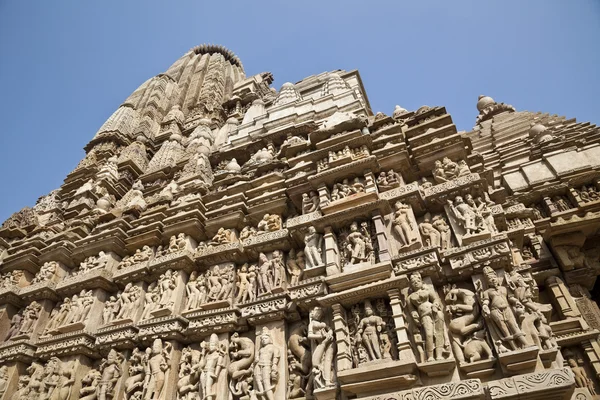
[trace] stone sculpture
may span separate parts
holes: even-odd
[[[259,234],[263,233],[272,232],[282,229],[282,224],[281,217],[277,215],[265,214],[262,219],[258,224],[257,229],[257,233]]]
[[[478,289],[478,293],[482,306],[482,314],[490,326],[494,328],[500,340],[510,349],[526,348],[529,345],[525,339],[525,335],[521,330],[510,307],[507,288],[501,285],[500,280],[494,270],[488,266],[485,266],[483,272],[486,284],[488,288],[484,290],[481,285]]]
[[[467,289],[459,288],[455,285],[448,285],[444,287],[446,308],[446,312],[450,318],[449,330],[452,334],[452,347],[455,357],[461,362],[473,362],[489,358],[493,356],[491,349],[485,338],[486,335],[481,314],[480,308],[477,302],[475,293]]]
[[[366,222],[361,223],[360,230],[357,222],[352,222],[350,226],[350,232],[342,240],[342,248],[344,264],[357,264],[365,262],[374,262],[374,251],[370,234],[368,230],[368,226]]]
[[[335,341],[333,331],[324,320],[325,315],[324,310],[320,307],[315,307],[311,310],[307,338],[311,341],[312,357],[312,364],[313,384],[315,389],[330,387],[335,385],[334,376],[334,365],[333,361],[335,349]]]
[[[364,300],[364,315],[357,324],[356,337],[355,341],[356,350],[359,355],[359,363],[380,360],[385,360],[392,359],[388,348],[383,345],[387,340],[386,324],[381,316],[376,315],[371,304],[370,300]],[[364,352],[364,358],[360,356]]]
[[[171,352],[172,346],[168,342],[163,345],[162,339],[155,339],[151,347],[146,350],[147,360],[145,360],[145,371],[144,369],[145,380],[143,385],[144,399],[153,400],[165,400],[165,394],[164,389],[166,377],[166,373],[170,368]]]
[[[426,246],[432,246],[441,247],[441,232],[437,230],[434,226],[431,221],[431,217],[430,213],[426,213],[422,221],[419,225],[419,230],[422,236],[425,240]]]
[[[208,246],[216,246],[229,243],[235,241],[235,235],[230,229],[220,228],[219,229],[219,230],[208,244]]]
[[[265,328],[260,336],[260,346],[257,353],[257,357],[254,368],[254,389],[259,400],[275,400],[274,393],[279,379],[278,368],[280,357],[280,350],[273,344],[273,340],[269,332]]]
[[[302,214],[306,214],[314,212],[320,209],[320,198],[317,192],[311,191],[312,192],[302,194]]]
[[[126,256],[122,259],[117,268],[120,269],[124,269],[140,263],[148,261],[152,258],[153,254],[153,250],[150,246],[146,245],[140,249],[136,249],[135,253],[130,256]]]
[[[377,176],[376,182],[378,187],[381,192],[387,191],[397,187],[399,187],[403,184],[403,180],[400,174],[391,169],[387,172],[383,171]]]
[[[393,227],[393,231],[400,242],[401,247],[405,247],[410,245],[417,240],[412,222],[409,214],[411,207],[401,202],[396,202],[394,206],[395,209],[392,223]]]
[[[295,249],[291,249],[288,255],[286,265],[290,278],[290,285],[293,286],[297,285],[299,283],[306,268],[306,262],[304,252],[299,250],[297,253]]]
[[[470,169],[464,160],[459,160],[458,163],[451,160],[447,157],[442,160],[436,160],[434,164],[433,175],[435,181],[439,184],[463,176],[467,175],[471,173]]]
[[[304,252],[306,264],[306,268],[310,269],[319,267],[324,265],[322,258],[322,254],[323,238],[316,230],[314,226],[310,226],[307,232],[304,237],[304,241],[305,245]]]
[[[253,366],[255,354],[255,348],[254,343],[251,339],[239,336],[238,332],[234,332],[231,337],[229,345],[230,362],[227,368],[229,379],[229,389],[234,399],[240,399],[250,395],[253,391]]]
[[[444,322],[443,308],[437,295],[433,289],[424,285],[421,275],[417,272],[410,275],[411,292],[407,299],[407,304],[413,320],[417,326],[421,329],[425,338],[425,347],[426,361],[430,362],[435,360],[440,361],[450,356],[449,343],[446,333]]]
[[[52,262],[47,262],[43,264],[39,271],[33,279],[31,283],[34,284],[42,282],[51,281],[56,272],[58,268],[58,263],[54,261],[50,261]]]

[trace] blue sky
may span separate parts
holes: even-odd
[[[360,69],[373,110],[391,113],[396,103],[413,110],[422,105],[445,105],[460,130],[471,130],[477,114],[475,106],[478,94],[487,94],[520,110],[545,111],[600,124],[600,44],[600,0],[560,1],[556,0],[452,1],[244,1],[80,1],[0,1],[0,169],[2,176],[0,195],[0,222],[25,205],[33,205],[38,197],[58,187],[85,154],[82,149],[121,102],[146,79],[164,71],[179,57],[198,43],[216,43],[228,47],[240,57],[248,75],[270,70],[274,75],[276,88],[286,81],[296,81],[312,74],[335,69]]]

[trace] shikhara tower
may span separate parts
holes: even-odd
[[[114,112],[85,148],[87,154],[61,187],[10,217],[0,228],[0,399],[118,400],[447,399],[589,399],[595,397],[600,375],[600,313],[596,301],[600,268],[600,130],[592,125],[548,114],[524,112],[481,95],[475,129],[459,133],[444,107],[423,107],[412,112],[396,106],[391,116],[372,112],[358,71],[333,70],[273,89],[273,76],[267,72],[246,78],[240,59],[221,46],[203,45],[189,51],[164,72],[146,81]]]

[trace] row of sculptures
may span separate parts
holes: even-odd
[[[409,276],[410,286],[402,299],[412,329],[413,344],[418,361],[423,363],[448,359],[453,355],[460,363],[470,363],[494,357],[494,350],[498,354],[535,346],[542,350],[557,349],[546,317],[550,308],[535,301],[531,284],[517,271],[505,271],[503,277],[489,267],[484,267],[482,280],[476,282],[474,291],[454,284],[443,286],[443,296],[417,272]],[[218,381],[227,374],[231,394],[237,399],[274,399],[275,388],[279,383],[278,366],[283,356],[268,330],[263,330],[258,337],[258,349],[251,338],[232,333],[228,344],[224,344],[214,333],[198,347],[188,346],[182,350],[177,383],[178,399],[215,399]],[[290,325],[287,342],[288,398],[301,398],[311,391],[335,386],[335,363],[336,345],[335,334],[322,307],[313,307],[309,314],[308,324],[301,322]],[[387,299],[365,300],[349,308],[346,322],[350,340],[354,367],[399,359],[393,314]],[[157,339],[145,352],[135,348],[129,359],[129,374],[124,386],[127,399],[164,399],[163,391],[172,353],[171,345]],[[73,366],[54,358],[44,366],[34,363],[20,381],[15,399],[25,399],[33,393],[48,394],[48,399],[61,398],[58,393],[68,394],[72,384]],[[98,368],[90,371],[82,381],[81,397],[89,400],[109,398],[121,374],[122,357],[112,350]],[[587,387],[590,383],[583,369],[572,364],[579,386]],[[131,285],[124,292],[131,291]]]

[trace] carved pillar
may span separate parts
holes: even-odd
[[[344,308],[341,304],[332,304],[333,318],[333,322],[336,339],[337,349],[337,370],[342,371],[347,370],[352,368],[352,357],[351,355],[352,351],[350,347],[350,340],[348,330],[346,323],[346,312]]]
[[[375,178],[371,170],[367,170],[364,172],[365,182],[365,192],[368,193],[377,193],[377,187],[375,183]]]
[[[388,242],[389,244],[387,232],[383,217],[380,211],[376,209],[373,213],[372,219],[375,227],[375,229],[379,251],[379,261],[382,262],[391,260],[391,257]]]
[[[557,277],[549,277],[546,282],[552,302],[562,319],[569,318],[576,318],[582,316],[574,300],[563,281]]]
[[[582,348],[583,348],[592,368],[597,379],[600,379],[600,345],[597,340],[586,340],[581,343]]]
[[[335,275],[341,272],[341,269],[339,265],[339,252],[336,238],[330,226],[326,226],[324,236],[325,252],[325,256],[326,272],[327,276]]]
[[[0,387],[0,400],[7,400],[11,399],[13,395],[18,389],[18,382],[20,377],[27,375],[26,369],[29,365],[22,362],[16,361],[10,361],[12,362],[3,363],[0,367],[0,380],[7,379],[3,382],[3,387]],[[3,374],[2,369],[6,369],[6,375],[2,376]]]
[[[390,305],[392,309],[396,333],[397,335],[399,360],[404,361],[410,361],[417,362],[411,346],[407,331],[406,323],[404,318],[404,314],[400,300],[400,291],[397,289],[392,289],[387,291],[390,301]]]
[[[19,309],[11,304],[5,304],[0,306],[0,340],[4,341],[8,331],[11,325],[11,320],[14,315],[18,313]]]
[[[325,183],[321,183],[318,188],[319,199],[321,206],[326,205],[330,202],[330,194],[328,189]]]

